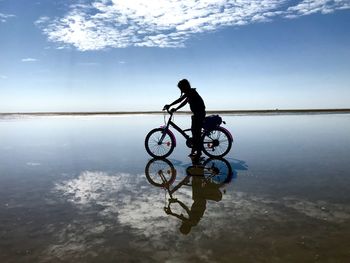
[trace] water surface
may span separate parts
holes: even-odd
[[[232,179],[218,184],[210,183],[201,177],[202,170],[193,169],[184,140],[177,133],[178,145],[161,169],[170,175],[176,173],[170,189],[186,181],[187,185],[183,185],[170,195],[166,188],[152,185],[145,175],[152,159],[144,149],[144,137],[149,130],[163,124],[163,115],[149,115],[62,117],[0,118],[0,262],[257,262],[348,262],[350,258],[350,135],[350,114],[316,115],[224,116],[226,127],[232,132],[235,141],[231,152],[224,158],[232,170]],[[176,116],[175,121],[184,128],[189,126],[190,116]]]

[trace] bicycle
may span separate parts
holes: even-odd
[[[232,167],[228,161],[223,158],[209,158],[198,164],[186,167],[186,179],[190,176],[203,176],[206,181],[214,183],[217,185],[222,186],[230,183],[233,177],[233,171]],[[163,158],[155,158],[150,160],[147,164],[145,168],[145,174],[147,179],[149,183],[157,187],[162,187],[168,189],[170,194],[174,193],[178,189],[184,184],[187,185],[187,180],[185,179],[171,190],[170,191],[170,186],[174,183],[177,175],[177,171],[174,166],[172,162],[167,159]]]
[[[148,154],[155,158],[165,158],[169,156],[173,151],[176,146],[176,139],[174,133],[170,129],[171,126],[182,135],[186,140],[186,147],[192,148],[193,144],[191,136],[186,133],[191,131],[191,129],[187,129],[183,130],[172,121],[173,117],[173,112],[167,110],[168,114],[170,115],[168,120],[165,125],[158,128],[153,129],[146,135],[145,142],[145,147]],[[211,129],[202,128],[201,136],[202,148],[203,152],[209,157],[222,157],[226,155],[230,150],[233,142],[233,138],[231,134],[228,130],[221,126],[218,126]]]

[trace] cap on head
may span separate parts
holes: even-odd
[[[191,88],[189,81],[187,79],[183,79],[178,82],[178,86],[182,93],[186,92],[187,91]]]

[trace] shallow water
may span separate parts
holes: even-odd
[[[350,135],[350,114],[345,114],[317,115],[229,116],[223,117],[234,137],[233,148],[223,161],[213,160],[224,173],[230,173],[228,180],[214,181],[202,178],[203,167],[193,167],[183,140],[177,132],[178,145],[167,161],[153,162],[144,149],[144,138],[149,129],[163,125],[163,115],[114,116],[7,118],[0,121],[0,262],[225,262],[350,262]],[[171,196],[166,188],[153,185],[145,175],[157,174],[161,169],[167,177],[177,174],[169,187]],[[176,116],[175,120],[182,127],[189,126],[190,116]]]

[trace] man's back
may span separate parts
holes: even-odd
[[[191,88],[187,94],[185,95],[188,97],[188,101],[190,106],[191,111],[195,114],[201,114],[205,113],[205,105],[203,100],[196,90],[197,89]]]

